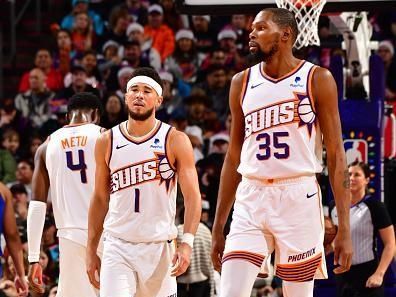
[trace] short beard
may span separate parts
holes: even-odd
[[[134,112],[130,110],[129,111],[129,117],[136,121],[144,121],[148,119],[153,114],[154,108],[153,108],[142,114],[139,114]]]
[[[263,61],[266,63],[270,62],[273,57],[278,50],[279,49],[278,42],[276,42],[271,48],[269,52],[265,52],[260,49],[258,49],[258,51],[254,53],[250,53],[249,57],[247,58],[253,63],[251,64],[256,64]]]

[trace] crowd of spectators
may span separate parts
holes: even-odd
[[[124,98],[126,83],[135,68],[145,66],[152,67],[158,71],[164,85],[164,102],[156,114],[159,119],[169,123],[188,135],[193,145],[203,204],[202,225],[200,229],[204,237],[201,246],[207,248],[205,243],[214,218],[221,167],[228,144],[231,119],[228,104],[228,94],[232,76],[249,65],[248,44],[251,16],[238,14],[230,16],[188,15],[177,14],[174,0],[114,0],[110,10],[107,1],[71,0],[70,11],[64,11],[64,18],[51,26],[54,47],[50,48],[38,48],[30,69],[22,75],[18,91],[13,98],[2,98],[0,105],[0,180],[9,187],[14,198],[14,207],[20,235],[26,252],[26,228],[27,210],[31,195],[34,155],[39,145],[53,132],[66,123],[66,107],[69,97],[78,92],[92,92],[102,100],[105,111],[101,119],[101,125],[108,129],[127,119]],[[380,41],[378,52],[384,63],[386,74],[386,100],[393,105],[396,101],[396,13],[370,14],[370,21],[373,25],[375,39]],[[43,267],[48,296],[55,296],[58,270],[58,248],[53,216],[49,212],[45,224],[40,262]],[[329,18],[321,17],[319,24],[319,31],[322,47],[310,47],[297,54],[321,66],[328,67],[331,55],[343,55],[340,38],[331,33]],[[12,286],[5,289],[3,285],[5,281],[13,279],[14,269],[9,256],[4,253],[4,271],[0,286],[4,296],[13,296]],[[209,280],[205,284],[214,282],[209,260],[201,274],[199,280]],[[272,290],[274,296],[280,296],[279,290]],[[185,277],[180,282],[184,284],[191,278]],[[265,286],[267,294],[271,289]],[[280,282],[275,280],[273,287]]]

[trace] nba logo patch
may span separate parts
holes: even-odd
[[[355,161],[357,161],[367,163],[368,161],[368,145],[366,141],[362,139],[345,139],[344,142],[345,153],[346,153],[347,164],[349,164]]]

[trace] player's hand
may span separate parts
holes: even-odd
[[[215,227],[214,229],[213,227],[212,238],[212,249],[211,256],[213,264],[215,270],[219,272],[221,271],[221,263],[223,255],[225,244],[225,239],[223,234],[223,230],[216,231]]]
[[[19,297],[26,297],[28,294],[28,284],[24,276],[19,277],[18,274],[15,278],[14,282],[15,286],[18,296]]]
[[[40,264],[39,263],[35,263],[31,265],[30,264],[28,276],[29,286],[32,291],[39,294],[43,294],[45,292],[45,288],[42,277],[42,268]]]
[[[173,268],[171,272],[171,276],[177,276],[175,277],[182,275],[187,269],[190,263],[190,257],[192,252],[192,248],[186,243],[181,243],[179,247],[177,249],[173,258],[172,262]]]
[[[374,288],[379,287],[382,285],[383,281],[383,275],[382,275],[379,273],[374,273],[374,274],[370,276],[366,282],[366,287],[370,288]]]
[[[335,274],[343,273],[349,270],[351,265],[353,252],[351,236],[349,230],[343,232],[339,230],[335,238],[334,243],[334,265],[340,265],[333,270]]]
[[[100,281],[100,275],[101,261],[97,254],[93,252],[91,253],[87,252],[86,261],[86,269],[90,282],[94,287],[98,289],[100,288],[100,284],[99,279]]]

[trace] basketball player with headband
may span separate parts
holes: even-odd
[[[329,173],[339,218],[342,222],[335,239],[335,255],[336,273],[346,272],[351,266],[352,247],[349,226],[349,177],[341,133],[341,128],[337,103],[337,91],[335,82],[329,71],[293,56],[292,49],[298,34],[298,28],[293,14],[285,9],[273,8],[260,11],[253,20],[249,45],[251,53],[256,56],[259,63],[234,76],[230,92],[230,105],[232,117],[230,144],[222,170],[218,201],[213,229],[212,259],[216,269],[222,271],[220,297],[249,297],[254,281],[266,259],[275,250],[275,274],[283,280],[283,292],[285,297],[312,297],[314,278],[323,278],[327,276],[323,247],[324,227],[320,190],[314,174],[322,172],[322,135],[326,145]],[[233,203],[234,209],[230,232],[225,243],[223,229]]]
[[[87,257],[87,270],[91,283],[100,289],[100,296],[106,297],[157,296],[176,296],[177,292],[176,277],[185,272],[188,267],[195,234],[199,223],[201,211],[201,200],[192,146],[187,136],[155,118],[155,111],[163,101],[161,80],[157,72],[150,68],[137,68],[127,85],[125,99],[129,115],[128,120],[106,132],[98,139],[95,152],[96,164],[96,183],[89,213],[88,248]],[[178,181],[184,197],[185,215],[184,235],[181,243],[176,250],[174,240],[178,234],[175,222],[177,185]],[[103,230],[104,234],[104,246],[102,263],[95,253]],[[100,282],[96,279],[95,274],[100,271]]]

